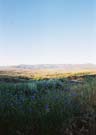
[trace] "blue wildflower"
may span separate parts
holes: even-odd
[[[37,94],[38,92],[38,90],[34,89],[33,91],[32,89],[32,94]]]
[[[77,93],[71,93],[71,96],[74,97],[78,96]]]
[[[70,90],[70,88],[68,88],[64,89],[65,92],[69,92]]]
[[[35,98],[34,94],[31,98],[32,98],[33,101]]]
[[[50,109],[49,110],[49,105],[47,104],[45,105],[45,109],[48,113]]]
[[[49,105],[47,103],[45,107],[47,110],[49,107]]]

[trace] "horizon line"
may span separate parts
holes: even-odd
[[[0,67],[5,67],[9,66],[7,67],[14,66],[23,66],[23,65],[25,66],[30,65],[34,65],[32,66],[37,65],[89,65],[87,64],[92,65],[96,65],[96,63],[56,63],[52,64],[48,63],[44,64],[45,63],[39,63],[37,64],[4,64],[0,65]]]

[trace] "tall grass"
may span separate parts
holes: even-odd
[[[95,79],[88,77],[90,78],[85,78],[84,83],[80,84],[74,83],[76,84],[71,84],[69,80],[67,79],[59,79],[39,80],[41,81],[35,80],[28,83],[16,83],[18,84],[10,83],[1,83],[0,86],[0,134],[5,135],[5,134],[10,135],[67,135],[74,134],[79,135],[81,132],[81,135],[91,135],[92,132],[95,133],[95,128],[93,128],[93,125],[96,126],[96,120],[95,122],[96,114],[96,79],[94,78]]]

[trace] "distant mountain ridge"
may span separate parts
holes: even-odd
[[[96,65],[94,64],[45,64],[31,65],[25,65],[21,64],[23,65],[12,66],[12,68],[21,69],[56,69],[69,70],[86,70],[84,69],[88,70],[86,69],[90,70],[93,69],[91,70],[95,69],[94,70],[96,69]]]
[[[27,69],[38,69],[36,70],[41,69],[58,69],[59,71],[59,69],[67,71],[80,70],[96,70],[96,65],[94,64],[44,64],[30,65],[20,64],[22,65],[10,66],[6,66],[2,67],[4,66],[0,67],[0,69],[12,69],[10,68],[15,69],[22,69],[20,70]]]

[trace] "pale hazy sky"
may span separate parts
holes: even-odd
[[[69,63],[96,63],[96,7],[96,0],[0,0],[0,65],[4,65],[25,64],[52,64],[56,63],[60,64]]]

